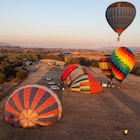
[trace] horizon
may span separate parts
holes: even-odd
[[[54,49],[58,50],[56,49],[60,50],[58,49],[63,50],[86,50],[101,51],[112,51],[119,47],[122,47],[120,46],[110,46],[108,47],[109,46],[104,46],[96,48],[95,47],[93,48],[64,48],[66,47],[62,48],[63,47],[59,48],[61,47],[55,47],[57,48],[53,47],[55,48],[49,47],[35,47],[31,46],[33,47],[20,46],[11,44],[3,43],[5,42],[0,42],[0,48],[6,47],[9,48],[7,47],[13,48],[20,47],[18,48],[25,49]],[[133,51],[137,52],[138,51],[139,52],[140,51],[140,47],[138,46],[129,46],[128,48],[132,50]],[[121,46],[123,47],[127,47],[128,46]]]

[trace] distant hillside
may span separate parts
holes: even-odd
[[[102,48],[98,48],[97,50],[102,51],[113,51],[117,48],[119,47],[100,47]],[[140,47],[127,47],[129,48],[133,51],[140,51]]]
[[[11,47],[15,45],[13,45],[8,43],[2,42],[0,42],[0,46],[11,46]]]

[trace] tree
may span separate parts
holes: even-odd
[[[0,73],[0,83],[3,83],[5,79],[5,74],[1,72]]]

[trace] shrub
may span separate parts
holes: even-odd
[[[28,72],[25,70],[21,70],[16,73],[16,78],[19,79],[24,79],[27,75]]]
[[[7,66],[5,69],[4,74],[5,72],[5,77],[6,79],[10,77],[11,76],[15,77],[17,71],[16,71],[14,66]]]
[[[139,76],[140,76],[140,69],[139,67],[136,71],[136,75]]]
[[[99,67],[98,61],[96,60],[92,60],[91,63],[92,61],[91,66],[92,67]]]
[[[70,63],[75,64],[80,64],[80,62],[78,58],[71,58]]]
[[[87,59],[83,57],[80,57],[79,60],[81,65],[86,66],[90,66],[91,64],[91,60]]]
[[[131,73],[135,75],[140,76],[140,67],[136,66],[135,66],[131,72]]]
[[[5,74],[0,72],[0,83],[3,83],[5,78]]]

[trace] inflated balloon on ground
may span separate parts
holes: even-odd
[[[67,76],[69,76],[72,71],[77,68],[78,68],[78,66],[74,64],[71,64],[67,66],[62,73],[61,77],[62,81],[66,80]]]
[[[96,77],[94,76],[93,75],[91,71],[90,73],[90,71],[86,69],[86,73],[76,78],[71,85],[71,91],[74,91],[83,93],[87,94],[85,93],[94,94],[101,93],[103,90],[100,83]]]
[[[57,95],[51,90],[44,86],[38,85],[28,85],[20,88],[13,92],[13,94],[9,97],[7,102],[6,102],[4,114],[5,114],[5,120],[12,125],[15,126],[27,128],[35,128],[41,126],[47,126],[52,124],[59,120],[61,117],[62,112],[62,108],[61,103]]]
[[[66,81],[66,85],[70,86],[74,80],[75,80],[80,76],[86,73],[86,71],[84,67],[79,67],[75,69],[67,76]]]

